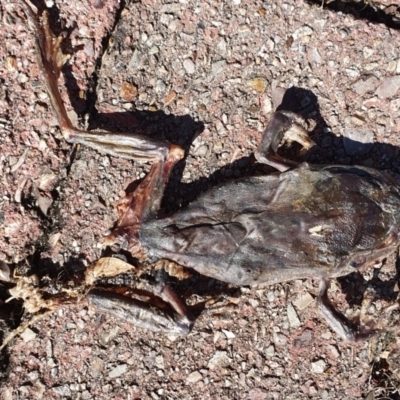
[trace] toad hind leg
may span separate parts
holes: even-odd
[[[386,331],[387,330],[373,329],[361,331],[357,331],[345,317],[338,312],[330,302],[328,298],[328,294],[329,280],[325,279],[322,279],[320,285],[320,291],[317,302],[320,313],[323,317],[330,327],[334,331],[345,340],[351,341],[355,342],[365,340],[375,335]]]
[[[136,249],[136,243],[137,229],[141,222],[156,214],[160,206],[165,187],[174,166],[184,155],[184,150],[179,146],[171,144],[161,140],[152,139],[137,133],[112,133],[101,131],[86,131],[75,128],[68,116],[58,88],[58,80],[62,67],[69,57],[61,52],[62,37],[56,37],[50,28],[48,11],[44,11],[40,18],[32,5],[26,0],[21,0],[29,25],[35,34],[37,55],[40,70],[43,75],[46,87],[54,110],[57,116],[60,128],[66,141],[70,143],[79,143],[110,155],[140,161],[146,161],[154,163],[149,173],[136,190],[117,204],[118,220],[115,232],[106,239],[105,244],[109,245],[117,241],[122,241],[125,247],[132,251]]]
[[[145,287],[140,287],[155,296],[160,298],[172,308],[172,313],[165,312],[142,301],[108,291],[96,290],[92,290],[88,293],[87,298],[88,303],[96,308],[96,311],[112,315],[131,323],[140,328],[158,332],[185,335],[189,333],[193,325],[193,321],[187,308],[179,299],[170,287],[164,284],[154,286],[146,282]]]

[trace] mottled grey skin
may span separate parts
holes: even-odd
[[[311,166],[305,163],[296,169],[282,173],[241,179],[220,186],[206,193],[189,206],[167,218],[150,220],[143,223],[139,238],[147,253],[154,258],[168,258],[212,278],[238,285],[269,284],[300,278],[313,277],[329,278],[344,275],[359,267],[392,251],[397,244],[400,224],[400,192],[384,172],[364,167],[338,166]]]

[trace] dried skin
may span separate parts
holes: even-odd
[[[95,263],[87,268],[85,275],[85,283],[89,286],[94,285],[97,280],[101,278],[107,277],[111,277],[132,271],[135,267],[128,263],[118,258],[105,257],[100,259]]]
[[[285,173],[243,179],[219,187],[205,194],[190,206],[165,219],[146,221],[140,230],[140,241],[150,257],[170,259],[210,277],[234,284],[245,285],[266,283],[270,284],[298,278],[315,277],[327,278],[346,274],[370,261],[381,257],[392,251],[397,244],[400,221],[400,192],[383,172],[361,167],[329,166],[325,167],[304,165],[296,169]]]
[[[149,304],[132,298],[107,291],[94,290],[89,293],[87,297],[89,304],[94,307],[100,312],[106,312],[133,324],[141,328],[159,332],[181,334],[188,334],[191,327],[191,322],[186,318],[176,314],[170,315],[163,310],[153,307]]]

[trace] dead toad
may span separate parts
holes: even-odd
[[[61,38],[56,38],[50,29],[46,10],[39,16],[34,7],[22,0],[29,25],[35,34],[38,57],[41,71],[64,138],[68,143],[80,143],[110,155],[153,162],[151,170],[137,188],[117,205],[119,216],[115,229],[105,241],[106,245],[117,243],[132,254],[143,266],[164,258],[215,279],[237,285],[268,285],[300,278],[319,278],[321,282],[318,304],[321,312],[331,327],[344,338],[356,340],[374,332],[355,332],[339,316],[327,299],[327,288],[330,279],[348,274],[373,261],[386,256],[398,247],[400,222],[400,189],[385,172],[358,166],[296,164],[279,156],[277,152],[282,143],[289,140],[298,141],[306,150],[314,145],[304,128],[302,116],[286,111],[275,112],[267,126],[255,155],[258,161],[274,166],[279,171],[270,175],[241,178],[219,186],[205,193],[187,207],[166,217],[158,217],[158,212],[166,183],[173,167],[185,154],[179,146],[134,134],[79,130],[73,126],[63,105],[57,84],[61,68],[67,59],[60,51]],[[168,285],[161,283],[156,285],[144,284],[143,289],[170,305],[170,312],[159,312],[145,303],[125,295],[98,289],[85,290],[86,301],[101,312],[109,312],[145,328],[163,332],[188,333],[192,327],[193,321],[185,306]],[[122,262],[120,267],[109,268],[105,258],[86,270],[86,288],[95,286],[97,278],[114,275],[135,268]]]

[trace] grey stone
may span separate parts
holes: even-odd
[[[361,79],[356,82],[353,87],[355,92],[359,95],[363,96],[368,92],[372,92],[377,86],[379,81],[378,80],[375,76],[371,76],[365,80]]]
[[[53,387],[52,389],[54,393],[61,396],[65,396],[66,397],[71,396],[71,391],[69,387],[69,385],[63,385],[61,386]]]
[[[381,85],[377,88],[376,93],[377,94],[379,98],[384,99],[394,96],[397,92],[400,87],[400,75],[396,75],[396,76],[387,77],[383,79],[382,80]]]

